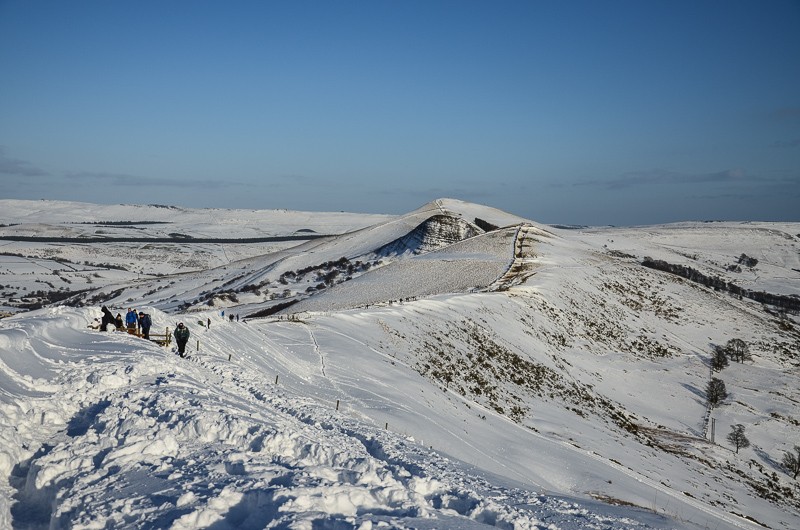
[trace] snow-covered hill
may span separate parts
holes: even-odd
[[[159,249],[202,244],[157,243],[136,258],[151,274],[120,277],[72,261],[73,275],[87,275],[96,289],[66,297],[65,302],[0,320],[0,467],[9,479],[0,496],[0,521],[8,528],[481,528],[797,528],[800,524],[798,486],[780,462],[800,441],[800,322],[791,305],[800,291],[800,223],[694,223],[648,227],[563,230],[476,205],[443,198],[401,217],[252,211],[250,228],[239,232],[233,220],[242,212],[197,211],[176,231],[197,238],[192,226],[229,238],[251,237],[256,229],[279,237],[307,229],[329,236],[285,244],[258,255],[251,249],[225,255],[228,244],[208,245],[207,266],[170,275],[170,265],[151,257]],[[152,313],[155,329],[173,328],[180,319],[193,331],[188,360],[136,336],[88,329],[102,302],[118,311],[130,306]],[[80,206],[80,217],[70,205],[37,202],[39,233],[53,233],[74,220],[139,221],[139,231],[150,234],[161,208]],[[19,256],[3,264],[3,284],[25,286],[47,281],[74,244],[10,242]],[[753,359],[712,373],[709,364],[714,348],[733,338],[745,340]],[[697,282],[707,277],[777,296],[788,311]],[[704,390],[711,376],[724,380],[729,397],[709,411]],[[735,424],[744,424],[751,445],[736,452],[725,438]],[[642,265],[645,258],[691,269],[693,280]],[[120,243],[86,243],[101,249],[137,251]]]

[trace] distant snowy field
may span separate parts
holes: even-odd
[[[779,315],[760,306],[639,265],[644,256],[686,265],[754,289],[784,295],[800,295],[800,223],[689,223],[651,227],[558,230],[478,205],[444,199],[403,216],[267,211],[197,210],[0,200],[0,235],[91,234],[96,230],[166,237],[172,232],[197,237],[240,238],[315,233],[332,237],[299,242],[229,244],[0,242],[8,255],[0,255],[0,289],[13,316],[0,320],[0,468],[8,480],[0,489],[0,528],[294,528],[298,529],[441,528],[581,529],[586,528],[800,528],[798,487],[779,462],[800,440],[800,325],[796,314]],[[135,336],[89,329],[102,302],[119,311],[130,305],[149,312],[159,333],[183,320],[192,331],[188,359]],[[709,414],[705,401],[711,346],[734,338],[746,339],[754,359],[713,374],[725,380],[730,396]],[[75,306],[58,305],[21,312],[18,301],[33,290],[75,291],[86,289]],[[745,424],[751,446],[734,453],[725,436],[735,423]],[[293,303],[271,317],[228,321],[276,304]],[[99,221],[161,221],[129,228],[72,224]],[[332,260],[372,265],[332,275]],[[731,268],[743,254],[758,261],[754,267]],[[101,266],[126,259],[133,264],[127,271]],[[336,280],[319,287],[323,274]]]

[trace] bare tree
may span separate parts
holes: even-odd
[[[719,372],[723,369],[729,365],[729,363],[725,348],[721,346],[715,345],[713,348],[713,354],[711,362],[711,366],[714,371]]]
[[[746,448],[750,446],[750,442],[744,434],[745,428],[742,424],[737,424],[731,427],[731,432],[728,434],[727,439],[735,448],[735,451],[738,455],[738,450],[741,448]]]
[[[716,378],[712,378],[708,383],[706,389],[706,395],[709,406],[714,407],[727,398],[728,394],[723,380]]]
[[[725,348],[728,354],[731,358],[734,361],[742,363],[746,360],[750,360],[753,358],[750,354],[748,345],[741,339],[735,338],[729,340],[726,344]]]
[[[782,461],[783,465],[793,474],[793,478],[796,479],[800,470],[800,446],[794,445],[794,453],[790,452],[785,452],[784,457]]]

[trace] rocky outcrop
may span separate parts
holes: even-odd
[[[376,254],[383,256],[394,256],[408,253],[415,254],[420,254],[436,250],[483,233],[480,228],[458,217],[441,214],[431,216],[406,235],[377,249]]]

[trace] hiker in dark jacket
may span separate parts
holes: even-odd
[[[149,339],[149,333],[152,323],[150,316],[140,311],[138,320],[142,335],[142,338]]]
[[[107,331],[108,324],[115,325],[115,320],[113,315],[110,311],[106,306],[102,306],[101,311],[103,315],[102,318],[100,328],[101,331]]]
[[[121,331],[123,329],[123,325],[124,325],[123,319],[120,313],[117,313],[114,322],[117,330]]]
[[[183,322],[180,322],[174,332],[174,335],[176,340],[178,351],[181,357],[185,357],[185,350],[190,334],[188,327],[184,326]]]

